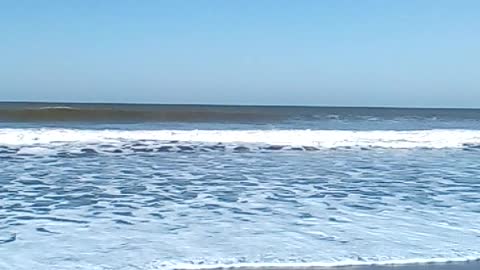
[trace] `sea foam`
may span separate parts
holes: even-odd
[[[172,141],[186,143],[228,144],[247,145],[256,144],[288,146],[292,147],[299,146],[307,146],[321,148],[356,147],[403,148],[451,148],[474,147],[480,146],[480,130],[426,130],[404,131],[364,131],[342,130],[93,130],[44,128],[45,129],[0,129],[0,145],[42,145],[56,143],[62,144],[79,143],[91,144],[100,143],[119,143],[127,141]]]

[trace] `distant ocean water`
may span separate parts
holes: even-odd
[[[419,262],[479,259],[480,253],[480,109],[410,109],[315,107],[240,107],[214,106],[2,103],[0,110],[0,269],[162,269],[225,266],[292,266]]]

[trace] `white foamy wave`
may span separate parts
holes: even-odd
[[[480,130],[428,130],[406,131],[354,131],[332,130],[92,130],[70,129],[0,129],[0,144],[7,145],[41,145],[55,143],[109,143],[144,140],[155,141],[174,141],[194,143],[258,144],[293,146],[308,146],[322,148],[351,147],[413,148],[458,148],[468,146],[480,146]]]
[[[68,106],[47,106],[45,107],[41,107],[36,110],[72,110],[75,108]]]
[[[17,154],[22,155],[44,155],[53,154],[56,152],[51,149],[42,147],[25,147],[18,150]]]
[[[274,263],[238,263],[200,264],[164,262],[165,263],[151,263],[146,269],[182,270],[200,270],[223,269],[293,269],[301,269],[334,268],[352,266],[392,266],[413,265],[424,265],[452,263],[464,263],[471,262],[480,263],[480,257],[476,256],[468,256],[466,257],[440,258],[403,259],[397,259],[381,261],[369,261],[347,260],[332,262],[308,262]]]

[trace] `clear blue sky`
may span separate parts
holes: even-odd
[[[201,0],[141,1],[56,0],[39,1],[6,0],[0,2],[0,100],[25,101],[130,102],[165,103],[266,104],[384,106],[480,107],[480,1],[405,0],[389,1],[349,0],[329,0],[296,1],[292,0],[208,1]]]

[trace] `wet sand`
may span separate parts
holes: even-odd
[[[281,267],[277,266],[273,267],[231,267],[207,268],[210,270],[221,270],[225,269],[232,270],[480,270],[480,261],[471,261],[469,262],[462,262],[440,263],[417,264],[385,265],[368,265],[346,266],[320,267],[315,266],[309,267]],[[180,268],[176,270],[181,270]]]

